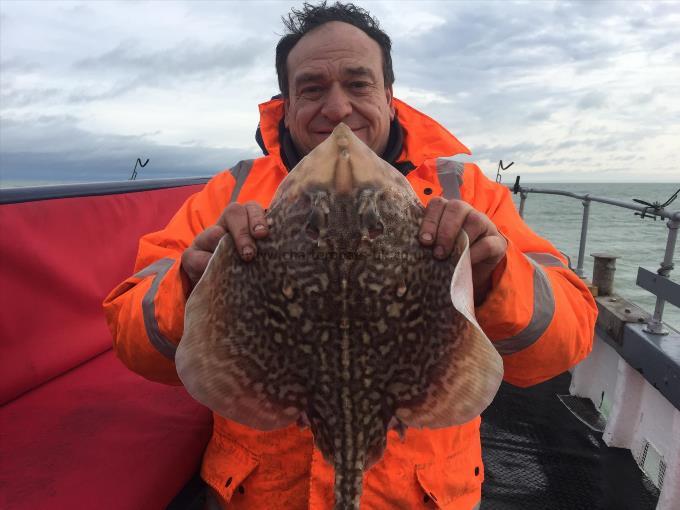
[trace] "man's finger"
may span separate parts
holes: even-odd
[[[228,206],[220,218],[219,224],[225,228],[232,237],[238,253],[244,261],[250,261],[256,256],[256,249],[254,241],[251,235],[248,220],[248,214],[246,209],[243,205],[234,203]]]
[[[486,267],[490,268],[489,274],[495,268],[498,263],[505,255],[507,248],[507,243],[503,237],[499,236],[488,236],[478,239],[475,243],[470,246],[470,259],[473,267],[473,271]]]
[[[225,229],[218,225],[214,225],[209,227],[201,233],[197,235],[193,242],[193,247],[199,250],[211,253],[215,251],[221,239],[226,233]]]
[[[486,298],[491,287],[491,278],[494,271],[505,255],[507,247],[507,243],[503,237],[499,235],[497,236],[488,236],[480,238],[470,249],[470,255],[472,266],[472,275],[475,305],[480,306]]]
[[[202,251],[192,247],[184,251],[181,258],[181,267],[188,278],[190,282],[190,290],[194,287],[203,274],[212,255],[212,252]]]
[[[446,205],[446,200],[439,197],[434,197],[428,204],[425,211],[424,216],[421,222],[419,233],[419,238],[422,244],[429,246],[433,244],[437,236],[438,229],[442,214]]]
[[[267,236],[268,232],[268,227],[264,210],[257,202],[252,201],[243,205],[247,210],[249,227],[251,236],[259,239]]]
[[[440,222],[437,235],[434,252],[434,256],[440,259],[444,259],[450,256],[457,237],[468,215],[472,209],[468,204],[459,200],[449,200],[446,204]]]
[[[472,245],[480,238],[488,235],[490,230],[495,231],[495,227],[490,224],[490,220],[474,209],[470,209],[465,217],[462,227],[468,236],[470,245]]]

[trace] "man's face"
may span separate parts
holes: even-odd
[[[390,129],[390,122],[395,116],[392,100],[392,87],[385,87],[382,66],[382,53],[379,45],[361,30],[349,24],[340,22],[329,22],[313,30],[301,38],[288,55],[289,96],[285,101],[285,123],[300,154],[305,155],[327,138],[336,125],[343,121],[356,135],[380,156],[386,147]]]

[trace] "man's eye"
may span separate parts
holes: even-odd
[[[304,96],[316,96],[321,94],[322,92],[322,87],[318,86],[307,86],[305,87],[304,87],[300,90],[300,94]]]
[[[361,89],[366,88],[370,86],[370,83],[365,81],[354,81],[356,82],[351,82],[350,86],[354,89]]]

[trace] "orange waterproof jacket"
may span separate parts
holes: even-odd
[[[591,349],[597,307],[581,280],[565,266],[564,257],[547,241],[534,234],[520,218],[506,188],[486,178],[477,166],[440,158],[470,151],[434,120],[395,99],[395,105],[404,136],[403,149],[396,162],[411,162],[415,168],[406,175],[424,205],[433,197],[460,198],[488,216],[508,240],[507,256],[493,275],[492,288],[483,304],[476,310],[478,321],[504,358],[505,381],[525,387],[549,379],[583,359]],[[152,380],[179,385],[173,360],[175,349],[183,333],[185,295],[180,272],[180,256],[199,232],[214,224],[225,207],[233,200],[241,203],[254,200],[266,208],[287,171],[279,154],[279,122],[283,114],[283,101],[275,99],[260,105],[262,139],[269,155],[243,162],[211,179],[202,190],[189,198],[164,230],[142,237],[133,275],[113,290],[103,303],[118,357],[132,370]],[[213,434],[203,459],[202,476],[230,509],[331,509],[333,502],[333,471],[314,446],[309,430],[294,426],[274,432],[258,432],[215,415]],[[409,430],[403,443],[394,430],[389,432],[385,456],[365,474],[361,509],[408,509],[428,507],[470,510],[480,501],[483,476],[478,417],[465,425],[436,430]]]

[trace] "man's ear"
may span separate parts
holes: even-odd
[[[393,88],[391,84],[390,86],[389,86],[385,88],[386,98],[389,106],[390,112],[390,121],[394,120],[395,114],[395,108],[393,100]]]
[[[289,118],[288,120],[289,112],[289,102],[290,102],[289,98],[284,98],[284,124],[287,129],[289,126]]]

